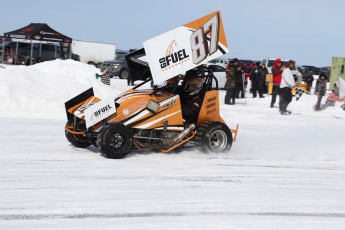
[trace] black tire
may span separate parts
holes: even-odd
[[[126,69],[122,69],[119,75],[119,78],[122,79],[127,79],[129,76],[129,71]]]
[[[67,139],[70,143],[76,147],[81,148],[85,148],[91,145],[92,144],[86,136],[78,134],[74,134],[69,132],[66,130],[65,131],[65,135]],[[74,125],[74,119],[69,119],[71,120],[67,121],[66,126],[75,126],[75,129],[72,131],[83,131],[81,127],[79,127],[79,124]]]
[[[227,125],[223,123],[215,121],[209,121],[204,123],[197,128],[196,135],[194,139],[195,140],[195,144],[201,151],[206,152],[222,152],[229,151],[231,148],[233,140],[231,131]]]
[[[120,123],[117,123],[109,125],[101,130],[97,137],[97,145],[100,151],[105,157],[113,159],[120,159],[125,157],[131,150],[133,146],[133,135],[129,128],[124,125]]]

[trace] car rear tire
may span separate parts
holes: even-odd
[[[227,125],[223,123],[215,121],[207,121],[199,126],[197,129],[195,139],[195,144],[201,151],[206,152],[225,152],[230,150],[232,145],[233,140],[231,131]]]
[[[130,129],[124,125],[120,123],[117,123],[109,125],[101,130],[97,137],[97,145],[100,151],[105,157],[113,159],[120,159],[125,157],[131,150],[133,146],[133,135]]]
[[[127,69],[123,69],[123,71],[122,69],[119,75],[119,78],[122,79],[127,79],[129,76],[129,71]]]
[[[75,134],[71,133],[66,130],[65,131],[65,135],[67,139],[70,143],[76,147],[81,148],[85,148],[91,145],[92,144],[87,137],[81,134]],[[74,120],[73,118],[69,120],[68,120],[66,124],[66,126],[73,126],[74,128],[73,132],[74,131],[78,132],[79,131],[83,131],[81,125],[82,124],[74,124]]]

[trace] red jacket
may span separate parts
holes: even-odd
[[[276,59],[274,63],[274,66],[272,68],[273,80],[273,84],[276,85],[280,85],[282,77],[282,72],[283,72],[278,65],[280,62],[281,64],[281,59]]]

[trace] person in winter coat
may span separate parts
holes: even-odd
[[[231,105],[235,104],[235,98],[236,98],[238,94],[238,90],[240,86],[243,87],[242,78],[242,69],[237,59],[236,58],[227,66],[226,70],[226,74],[227,80],[225,86],[226,89],[225,104],[229,104]]]
[[[237,65],[236,63],[234,63],[237,68],[236,69],[234,73],[235,73],[235,79],[236,85],[235,83],[236,91],[236,98],[240,98],[240,92],[243,96],[244,99],[244,80],[242,67],[237,61]]]
[[[305,81],[307,85],[307,91],[310,93],[313,81],[314,81],[313,72],[311,71],[310,70],[305,78]]]
[[[280,85],[280,100],[279,104],[280,112],[282,115],[286,115],[291,114],[291,111],[287,111],[287,107],[292,100],[292,94],[291,90],[295,85],[295,83],[292,71],[295,67],[295,61],[291,60],[289,60],[287,64],[287,68],[284,69],[282,73],[282,79]]]
[[[282,63],[281,59],[276,59],[272,68],[273,81],[273,85],[272,94],[271,103],[270,107],[273,108],[276,101],[277,96],[279,93],[280,89],[280,85],[282,77],[282,73],[285,67]]]
[[[225,88],[226,90],[225,101],[224,103],[229,105],[232,104],[231,98],[235,88],[235,83],[233,71],[233,65],[234,67],[233,61],[230,61],[228,65],[226,67],[226,79]]]
[[[334,107],[336,102],[341,102],[345,101],[345,96],[341,97],[339,97],[339,94],[335,91],[337,90],[333,89],[331,95],[330,93],[326,100],[325,104],[325,108],[330,106]]]
[[[260,98],[262,95],[260,94],[259,85],[261,75],[262,71],[262,69],[259,62],[256,62],[255,64],[255,68],[252,72],[250,77],[252,88],[253,99],[254,98],[258,97],[257,96],[258,91],[259,93]]]
[[[263,94],[264,94],[268,92],[266,82],[266,76],[268,73],[268,69],[267,69],[265,64],[262,64],[261,67],[261,72],[259,84],[259,95],[261,91],[261,95],[260,98],[264,98]]]
[[[316,111],[320,111],[321,108],[320,107],[322,98],[326,93],[326,88],[327,84],[326,75],[323,73],[322,72],[319,76],[318,83],[317,95],[318,99],[314,109]]]
[[[254,99],[257,95],[257,93],[259,93],[259,97],[261,98],[265,97],[263,95],[264,87],[266,80],[266,76],[265,72],[260,65],[260,62],[256,62],[254,71],[251,74],[250,79],[252,82],[252,91],[253,97]]]
[[[242,76],[244,71],[237,58],[235,58],[233,59],[234,67],[235,67],[233,73],[234,73],[235,87],[235,98],[239,98],[240,94],[240,92],[243,93],[243,87],[244,85],[243,78]]]

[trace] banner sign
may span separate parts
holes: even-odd
[[[144,46],[154,83],[156,84],[161,83],[171,78],[180,74],[184,75],[187,71],[229,52],[220,12],[219,10],[210,14],[163,34],[144,42]]]

